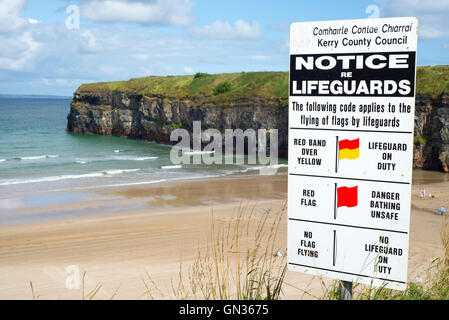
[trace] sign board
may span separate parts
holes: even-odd
[[[322,275],[337,279],[402,290],[406,288],[411,198],[417,35],[417,18],[388,18],[297,23],[291,24],[290,43],[289,151],[288,204],[288,269],[315,275]]]

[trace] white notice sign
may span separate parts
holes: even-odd
[[[289,151],[288,206],[288,265],[290,270],[372,285],[402,290],[406,288],[411,197],[417,37],[417,18],[389,18],[298,23],[291,24],[290,45]]]

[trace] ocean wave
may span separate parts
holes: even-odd
[[[182,154],[188,155],[205,154],[211,154],[215,153],[215,150],[210,151],[202,150],[197,150],[188,148],[184,148],[175,146],[174,145],[173,150],[180,152],[181,150]]]
[[[5,160],[7,159],[0,159],[0,163],[3,162],[7,161]]]
[[[53,182],[63,180],[77,179],[88,178],[96,178],[101,177],[121,174],[123,173],[139,171],[141,169],[110,169],[112,170],[107,170],[99,172],[95,172],[83,174],[75,175],[64,175],[44,177],[31,179],[22,179],[0,180],[0,186],[14,185],[21,184],[37,183],[46,182]]]
[[[118,156],[111,158],[115,160],[134,161],[138,161],[153,160],[158,159],[158,157],[152,156],[143,157],[133,156]]]
[[[79,164],[85,164],[95,162],[117,161],[139,161],[154,160],[159,158],[155,156],[111,156],[113,157],[99,158],[92,158],[88,159],[84,158],[77,158],[75,162]]]
[[[18,157],[15,159],[20,160],[37,160],[51,158],[57,158],[61,156],[57,155],[42,155],[40,156],[36,156],[22,157]]]
[[[183,151],[183,154],[189,155],[204,154],[212,154],[216,152],[214,151],[198,151],[192,150],[194,151]]]
[[[182,168],[182,165],[169,165],[165,166],[161,166],[161,169],[177,169]]]
[[[239,171],[239,172],[244,173],[248,172],[249,171],[269,169],[277,169],[285,167],[288,167],[288,164],[277,164],[273,165],[265,165],[250,167],[248,167]]]
[[[171,180],[163,179],[159,179],[161,180],[146,181],[138,182],[134,182],[119,184],[106,185],[96,186],[93,188],[111,187],[131,186],[140,185],[152,184],[169,181]]]
[[[84,190],[87,189],[104,188],[113,187],[130,186],[141,185],[154,184],[164,182],[182,181],[195,180],[207,179],[212,178],[216,178],[226,176],[226,174],[219,174],[215,175],[207,175],[203,176],[187,177],[183,177],[173,178],[163,179],[148,181],[133,182],[118,184],[102,185],[87,187],[83,187],[73,188],[76,189]],[[62,190],[53,190],[56,191],[62,191],[65,189],[60,189]]]
[[[5,180],[0,182],[0,186],[14,185],[21,184],[37,183],[44,182],[52,182],[61,180],[72,179],[88,178],[99,177],[103,175],[103,173],[89,173],[91,174],[69,175],[54,176],[31,179],[19,179]]]
[[[141,170],[139,169],[110,169],[112,170],[107,170],[103,171],[103,174],[111,175],[122,174],[120,173],[135,172]]]
[[[129,186],[154,184],[164,182],[182,181],[215,178],[226,176],[226,174],[219,174],[215,175],[210,175],[191,177],[180,177],[176,178],[164,179],[145,181],[133,182],[117,184],[95,185],[94,186],[72,187],[69,189],[65,188],[61,189],[57,189],[51,190],[51,192],[59,192],[69,190],[85,190],[101,188],[118,187]],[[46,191],[46,192],[50,192],[50,191]]]

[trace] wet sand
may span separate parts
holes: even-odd
[[[67,290],[66,281],[73,279],[73,271],[66,272],[67,266],[77,266],[81,273],[86,272],[85,283],[85,295],[99,283],[103,285],[95,299],[129,299],[148,298],[142,295],[146,290],[142,277],[148,272],[160,291],[153,292],[156,298],[173,298],[171,291],[172,282],[177,283],[181,260],[185,269],[195,258],[199,249],[204,248],[210,236],[211,229],[212,209],[216,228],[225,225],[241,205],[253,207],[256,215],[263,215],[266,210],[280,211],[285,204],[287,193],[287,175],[267,176],[237,177],[196,181],[187,181],[128,187],[107,188],[91,190],[97,196],[80,202],[37,206],[18,209],[16,214],[31,215],[45,211],[58,212],[74,210],[74,206],[91,213],[98,208],[120,207],[129,209],[107,214],[72,216],[68,215],[55,221],[0,226],[0,299],[33,299],[30,282],[32,281],[35,295],[42,299],[82,299],[82,289]],[[421,177],[412,188],[412,208],[409,263],[409,281],[418,281],[425,278],[427,269],[431,261],[442,254],[440,231],[444,217],[436,213],[436,208],[443,205],[449,208],[449,184],[445,181],[446,175],[435,176],[421,172]],[[283,298],[294,299],[308,299],[321,297],[323,291],[320,282],[309,276],[288,271],[285,280]],[[284,217],[278,237],[278,248],[286,248],[286,221]],[[419,198],[418,191],[424,188],[435,197]]]

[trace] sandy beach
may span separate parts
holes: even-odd
[[[149,274],[159,290],[154,293],[155,298],[172,299],[171,286],[178,280],[181,261],[185,269],[191,264],[200,249],[206,246],[211,233],[212,211],[216,229],[225,225],[241,205],[254,209],[255,215],[263,215],[266,210],[279,211],[285,206],[287,195],[287,174],[271,176],[235,176],[226,178],[189,181],[178,181],[149,185],[93,189],[88,191],[96,196],[83,201],[27,207],[16,210],[15,214],[25,216],[39,215],[43,212],[62,212],[76,209],[92,213],[99,209],[112,207],[127,208],[115,212],[77,216],[63,215],[62,219],[25,223],[4,225],[0,227],[0,299],[33,299],[32,283],[35,297],[42,299],[83,299],[82,288],[69,290],[66,286],[67,278],[73,274],[69,266],[76,266],[81,274],[85,273],[85,294],[101,283],[101,288],[94,299],[146,299],[145,274]],[[425,279],[428,266],[434,258],[442,254],[440,232],[444,217],[436,213],[435,209],[443,205],[449,208],[449,188],[444,175],[437,173],[417,172],[412,189],[412,207],[408,282]],[[282,299],[316,299],[322,295],[322,287],[319,281],[310,276],[287,271]],[[286,249],[286,219],[283,218],[277,240],[278,249]],[[426,198],[419,199],[419,190],[426,188]]]

